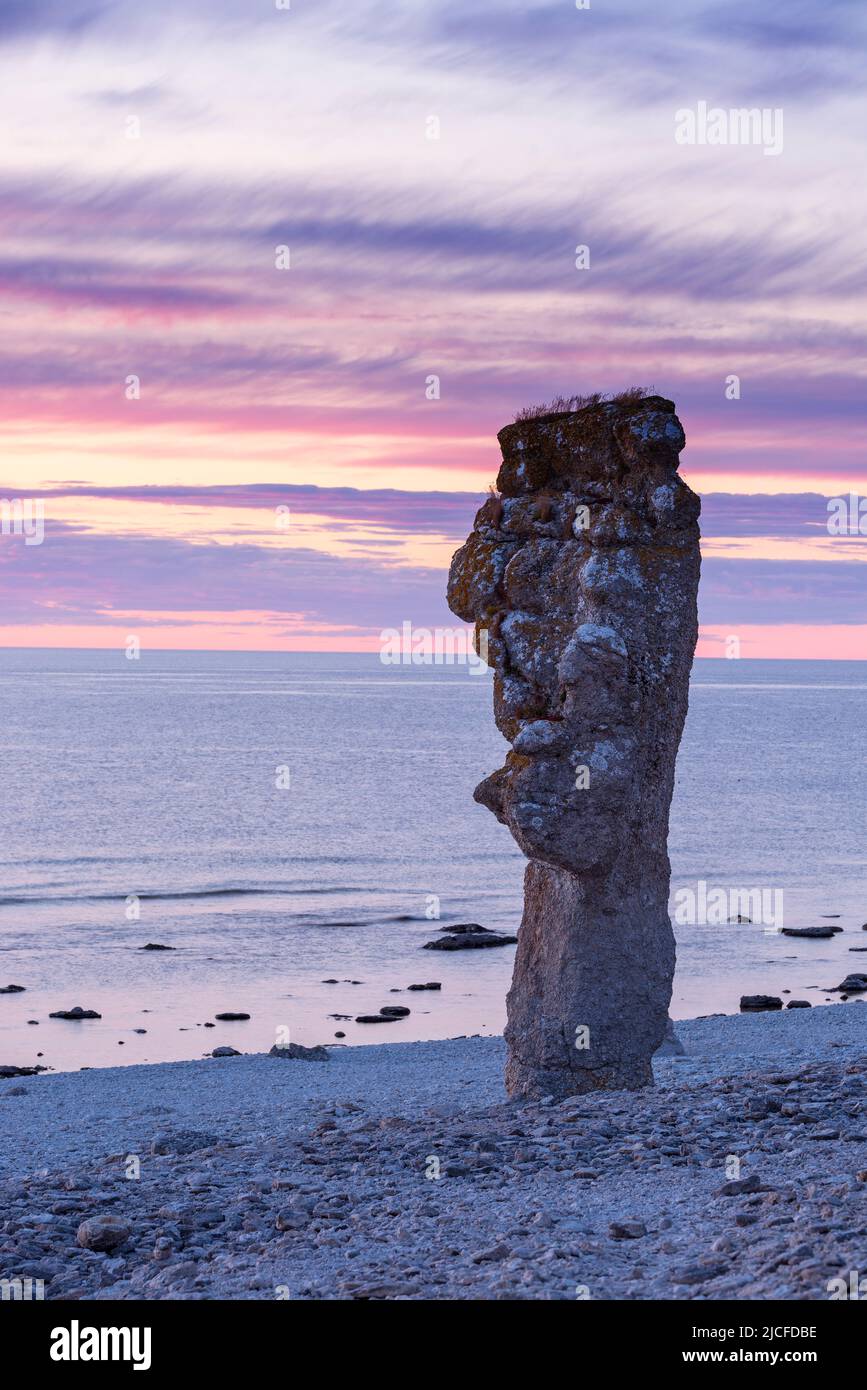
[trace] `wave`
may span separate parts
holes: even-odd
[[[241,897],[254,896],[305,895],[362,890],[341,887],[333,888],[297,888],[291,885],[281,885],[276,887],[251,887],[225,886],[196,889],[180,889],[165,891],[142,891],[131,893],[122,890],[94,893],[90,892],[55,894],[30,894],[0,895],[0,905],[14,905],[48,903],[70,903],[108,901],[125,901],[127,897],[135,897],[140,901],[165,901],[236,896]]]
[[[0,906],[10,906],[107,902],[125,902],[128,897],[135,896],[139,902],[196,900],[209,899],[288,896],[292,897],[353,892],[366,892],[370,890],[340,885],[335,887],[297,888],[289,885],[275,887],[239,887],[225,886],[197,889],[183,889],[129,894],[122,891],[97,893],[31,894],[14,894],[0,895]],[[309,925],[356,927],[385,923],[425,922],[427,918],[409,913],[387,915],[376,913],[369,918],[315,920],[316,914],[306,919]]]

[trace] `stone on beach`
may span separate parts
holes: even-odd
[[[151,1152],[156,1155],[185,1155],[205,1149],[213,1148],[222,1142],[220,1137],[211,1133],[194,1130],[178,1130],[159,1134],[151,1142]]]
[[[647,1226],[642,1222],[632,1221],[612,1222],[609,1227],[609,1233],[612,1239],[619,1240],[626,1240],[639,1239],[647,1235]]]
[[[498,434],[503,456],[497,491],[479,510],[472,534],[452,560],[448,598],[453,613],[476,626],[478,647],[493,668],[496,725],[512,745],[504,766],[481,783],[474,796],[504,823],[528,858],[523,916],[508,1007],[506,1087],[513,1096],[562,1098],[575,1092],[652,1085],[651,1058],[665,1035],[674,966],[674,939],[668,912],[670,869],[666,844],[675,759],[687,707],[689,675],[697,633],[696,599],[699,570],[698,500],[676,473],[684,436],[671,401],[630,392],[618,400],[520,420]],[[458,949],[437,941],[425,949]]]
[[[779,997],[763,995],[754,995],[752,996],[742,996],[740,1000],[740,1008],[741,1012],[758,1011],[769,1011],[782,1009],[783,1003]]]
[[[77,1241],[80,1246],[93,1251],[104,1252],[112,1250],[127,1241],[132,1233],[132,1228],[129,1222],[117,1216],[107,1214],[89,1217],[80,1224],[77,1233]]]
[[[654,1055],[658,1057],[681,1056],[685,1055],[685,1050],[676,1033],[673,1020],[669,1017],[667,1021],[663,1040]]]
[[[268,1055],[275,1056],[290,1060],[298,1060],[314,1062],[330,1061],[330,1055],[325,1047],[320,1045],[309,1047],[294,1043],[285,1044],[274,1044],[269,1051]]]

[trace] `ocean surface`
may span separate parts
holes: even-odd
[[[0,650],[0,826],[0,983],[25,985],[25,993],[0,995],[0,1062],[62,1069],[197,1057],[224,1043],[251,1052],[288,1038],[302,1043],[402,1041],[501,1031],[515,947],[452,954],[421,950],[443,924],[471,921],[514,932],[520,920],[523,859],[505,829],[471,799],[475,783],[501,763],[507,746],[492,723],[490,679],[460,666],[384,667],[376,655],[143,652],[135,662],[121,652]],[[671,1012],[676,1018],[737,1010],[741,993],[785,992],[818,1005],[838,999],[826,991],[867,960],[849,948],[867,946],[867,796],[864,769],[867,663],[720,661],[696,662],[671,818],[672,909],[675,921],[679,957]],[[829,941],[780,936],[779,925],[817,925],[830,918],[844,930]],[[411,1007],[410,1018],[377,1027],[353,1019],[396,1002]],[[100,1012],[101,1021],[70,1023],[47,1017],[75,1005]],[[734,891],[764,890],[764,907],[744,911]],[[222,1011],[247,1011],[251,1021],[203,1026]],[[391,993],[435,979],[441,992]],[[148,941],[174,946],[172,951],[142,952]]]

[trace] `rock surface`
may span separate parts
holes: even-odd
[[[526,871],[524,912],[508,1006],[506,1087],[514,1096],[541,1097],[652,1084],[651,1058],[665,1032],[674,966],[674,940],[667,907],[670,872],[666,843],[675,758],[687,707],[689,673],[697,632],[696,599],[699,571],[698,500],[676,473],[684,435],[671,401],[634,394],[576,411],[524,419],[499,432],[503,461],[494,495],[480,508],[471,536],[452,560],[448,598],[453,613],[476,626],[476,646],[493,667],[496,725],[512,745],[504,766],[481,783],[474,796],[504,822],[530,861]]]

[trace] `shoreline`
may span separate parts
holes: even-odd
[[[676,1024],[686,1055],[656,1058],[654,1089],[575,1096],[557,1106],[505,1100],[502,1038],[465,1038],[435,1043],[384,1043],[334,1050],[326,1063],[257,1055],[52,1074],[0,1082],[0,1197],[6,1222],[0,1237],[0,1277],[42,1279],[47,1298],[798,1298],[825,1298],[827,1281],[858,1265],[867,1190],[867,1118],[861,1098],[867,1067],[867,1011],[853,1004],[784,1013],[711,1016]],[[82,1248],[75,1236],[82,1220],[110,1213],[129,1223],[128,1237],[110,1252]],[[742,1192],[720,1197],[734,1162],[746,1184]]]

